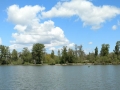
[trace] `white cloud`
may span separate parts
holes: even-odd
[[[117,25],[113,25],[112,28],[114,30],[118,29],[117,28]]]
[[[2,39],[0,37],[0,46],[2,43]]]
[[[60,27],[57,27],[55,26],[53,21],[49,20],[42,23],[40,23],[39,15],[38,17],[37,14],[43,10],[44,10],[44,7],[36,6],[27,6],[20,8],[20,7],[16,5],[14,5],[10,6],[7,10],[8,16],[8,21],[14,23],[15,25],[14,29],[16,30],[16,33],[12,33],[12,37],[15,39],[10,41],[12,45],[9,47],[12,49],[14,48],[19,49],[27,46],[27,47],[31,48],[32,44],[35,43],[43,43],[46,47],[47,48],[51,49],[52,47],[52,49],[56,47],[56,46],[60,46],[67,45],[71,44],[67,38],[65,37],[64,32]]]
[[[92,42],[87,43],[90,44],[90,45],[94,43]]]
[[[24,30],[28,27],[24,25],[16,25],[14,28],[14,29],[19,31],[20,32],[24,32]]]
[[[74,49],[75,45],[75,43],[71,43],[67,45],[67,48],[70,48]]]
[[[37,16],[37,14],[44,10],[46,8],[37,5],[33,6],[27,5],[26,6],[21,8],[17,5],[13,5],[7,8],[8,19],[7,20],[15,24],[22,25],[30,24],[30,23],[34,22],[38,22],[39,20]]]
[[[22,48],[27,47],[30,51],[32,48],[32,44],[13,44],[9,46],[10,50],[16,49],[20,51],[22,50],[20,49],[24,49]]]
[[[60,17],[70,17],[75,15],[79,16],[79,17],[83,22],[83,26],[90,25],[92,29],[98,29],[102,27],[102,25],[105,21],[110,19],[114,17],[119,14],[120,14],[120,8],[119,8],[112,6],[107,5],[99,6],[99,7],[92,4],[93,3],[87,0],[69,0],[71,1],[62,2],[58,2],[54,7],[53,6],[51,10],[45,12],[44,10],[42,13],[42,17],[45,18]]]

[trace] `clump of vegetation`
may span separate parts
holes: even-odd
[[[37,43],[33,45],[32,50],[31,52],[27,47],[23,48],[22,52],[18,52],[14,48],[12,52],[10,52],[9,47],[2,45],[0,45],[0,64],[3,65],[10,64],[14,65],[18,65],[25,64],[23,65],[38,64],[48,64],[52,65],[59,64],[64,64],[81,63],[85,63],[102,64],[120,64],[120,41],[117,41],[114,49],[113,52],[109,52],[110,45],[108,44],[102,44],[102,46],[100,52],[101,53],[98,53],[98,49],[96,46],[94,52],[89,52],[89,54],[85,54],[84,50],[81,48],[84,46],[80,45],[80,46],[75,45],[75,49],[74,50],[69,48],[66,47],[68,46],[63,46],[63,47],[60,51],[59,49],[57,54],[56,56],[53,49],[51,52],[51,54],[48,54],[45,52],[45,48],[44,44]]]

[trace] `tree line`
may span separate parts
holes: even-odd
[[[11,64],[15,65],[20,64],[52,64],[50,65],[59,64],[64,64],[81,63],[85,63],[102,64],[120,64],[120,41],[117,41],[115,46],[113,52],[109,52],[110,45],[108,44],[102,44],[101,46],[100,53],[97,52],[99,52],[98,47],[95,47],[94,52],[89,52],[89,54],[86,54],[83,49],[83,46],[81,45],[79,46],[77,45],[76,44],[74,49],[68,48],[66,47],[68,46],[63,46],[63,48],[62,49],[57,51],[57,56],[54,51],[53,49],[49,55],[45,50],[45,48],[44,44],[38,43],[33,44],[32,50],[31,51],[26,47],[20,52],[19,52],[15,49],[11,50],[13,51],[11,53],[9,47],[2,45],[0,45],[0,64],[2,65],[7,64]]]

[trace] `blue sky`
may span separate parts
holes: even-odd
[[[0,26],[1,24],[0,33],[0,44],[2,44],[10,47],[10,50],[14,48],[18,50],[22,50],[23,47],[26,47],[31,48],[33,43],[37,43],[37,42],[45,44],[46,48],[49,50],[55,49],[54,50],[60,49],[63,46],[67,46],[71,48],[74,48],[74,44],[81,45],[83,45],[83,48],[86,53],[94,51],[94,48],[97,46],[100,52],[101,46],[103,44],[110,44],[110,52],[112,52],[114,48],[116,42],[120,40],[120,5],[120,1],[118,0],[28,0],[30,1],[22,0],[6,0],[2,1],[2,0],[0,2]]]

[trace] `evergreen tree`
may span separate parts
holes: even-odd
[[[54,59],[55,55],[54,54],[54,50],[52,50],[51,54],[51,58]]]
[[[95,57],[99,56],[98,55],[98,48],[96,46],[95,51]]]
[[[60,62],[61,56],[60,50],[59,49],[58,52],[58,56]]]

